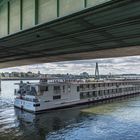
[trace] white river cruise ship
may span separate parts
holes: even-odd
[[[140,92],[140,80],[99,80],[97,81],[88,79],[78,80],[65,79],[67,80],[60,79],[54,80],[42,79],[37,83],[31,83],[27,82],[25,83],[22,82],[18,83],[20,89],[16,89],[15,92],[16,97],[14,102],[14,106],[30,112],[39,113],[43,111],[62,108],[71,107],[77,105],[84,104],[92,102],[97,102],[102,100],[106,100],[123,96],[125,96],[133,94],[139,94]]]

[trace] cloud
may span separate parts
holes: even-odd
[[[90,74],[94,74],[95,68],[95,63],[98,62],[99,64],[100,73],[102,74],[106,74],[110,73],[115,74],[122,74],[126,73],[126,74],[130,73],[131,74],[136,74],[134,73],[140,74],[140,56],[134,56],[132,57],[128,57],[114,58],[102,59],[86,60],[61,62],[53,63],[39,64],[26,66],[10,68],[5,69],[1,69],[0,72],[10,72],[15,71],[26,72],[30,71],[35,72],[41,71],[43,73],[54,74],[59,73],[63,74],[66,73],[79,74],[82,72],[86,71]]]

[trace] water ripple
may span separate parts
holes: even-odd
[[[22,111],[18,109],[14,109],[13,104],[14,94],[14,81],[9,81],[11,82],[6,82],[2,83],[2,87],[3,91],[0,95],[0,140],[32,140],[30,139],[37,140],[74,140],[139,140],[140,136],[139,129],[140,131],[140,97],[137,97],[129,99],[114,102],[101,105],[93,106],[84,106],[70,109],[54,111],[39,115],[35,116],[36,115],[26,112]]]

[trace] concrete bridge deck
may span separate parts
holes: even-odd
[[[34,3],[28,3],[28,0],[8,0],[4,1],[1,1],[0,8],[0,68],[7,67],[16,66],[30,64],[51,62],[60,61],[78,60],[83,59],[101,58],[112,57],[125,56],[140,55],[140,10],[140,1],[134,0],[98,0],[100,1],[92,0],[76,0],[80,2],[76,2],[75,0],[49,0],[47,4],[45,0],[30,0]],[[19,11],[18,13],[17,8]]]

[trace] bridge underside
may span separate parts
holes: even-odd
[[[92,8],[86,9],[80,12],[61,18],[55,20],[32,28],[0,39],[0,68],[24,65],[29,64],[44,63],[48,62],[65,61],[86,59],[114,57],[127,56],[140,55],[140,7],[140,1],[132,0],[114,0]]]

